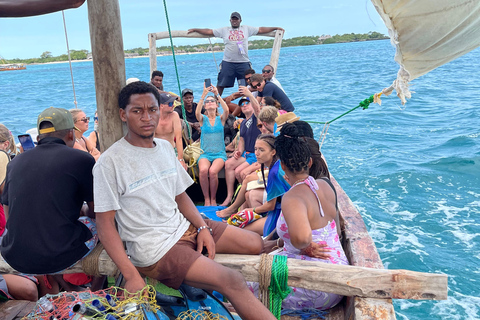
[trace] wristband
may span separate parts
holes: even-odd
[[[205,229],[209,230],[210,233],[212,233],[212,229],[210,228],[206,225],[205,225],[203,226],[202,226],[197,229],[197,233],[200,233],[201,230]]]

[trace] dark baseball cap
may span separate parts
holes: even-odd
[[[236,12],[234,12],[232,13],[230,18],[237,18],[241,20],[241,16],[240,13]]]
[[[168,93],[161,93],[160,96],[160,104],[167,104],[176,100],[176,97]]]
[[[186,95],[188,93],[192,94],[193,96],[193,90],[187,88],[183,90],[182,91],[182,97]]]

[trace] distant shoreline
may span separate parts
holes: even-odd
[[[65,61],[57,61],[38,63],[27,63],[27,65],[45,65],[52,64],[69,63],[68,59]],[[193,55],[200,54],[211,53],[212,51],[207,51],[209,52],[187,52],[175,53],[175,55]],[[330,44],[343,43],[350,43],[359,42],[372,41],[385,40],[389,40],[388,38],[386,39],[378,39],[366,40],[356,41],[340,42],[332,43]],[[125,57],[125,59],[149,58],[149,55],[143,55],[141,56],[137,56]],[[79,62],[94,61],[91,59],[83,59],[81,60],[71,60],[72,64],[74,62]],[[168,56],[172,56],[172,54],[160,54],[162,55],[157,55],[157,57]],[[265,50],[263,49],[252,49],[248,51],[261,50]],[[217,51],[213,51],[214,52],[223,52],[223,50],[219,50]],[[311,46],[309,45],[304,45],[307,46]]]

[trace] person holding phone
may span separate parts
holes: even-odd
[[[17,154],[18,152],[15,142],[14,138],[10,131],[6,126],[1,123],[0,124],[0,150],[2,150],[6,152],[12,160]]]
[[[240,13],[234,11],[230,17],[230,27],[226,27],[215,29],[207,29],[193,28],[188,30],[188,33],[196,32],[203,35],[219,37],[223,39],[225,45],[224,56],[220,66],[220,70],[217,81],[217,88],[220,96],[225,88],[232,88],[235,84],[235,79],[244,79],[245,71],[252,68],[248,55],[248,41],[249,37],[259,34],[265,34],[277,30],[284,31],[284,28],[274,27],[261,27],[241,26],[242,19]]]
[[[195,113],[197,119],[202,129],[202,134],[200,138],[201,149],[205,152],[200,155],[198,162],[200,183],[205,202],[205,206],[216,206],[216,195],[218,187],[218,172],[222,169],[227,158],[225,149],[224,138],[224,126],[229,114],[228,106],[223,99],[219,96],[217,88],[212,86],[210,82],[205,81],[203,92]],[[223,112],[221,117],[218,112],[218,102],[222,106]],[[204,106],[205,101],[205,114],[201,114],[202,107]],[[213,92],[214,96],[207,96],[208,92]]]

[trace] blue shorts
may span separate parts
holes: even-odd
[[[222,61],[220,65],[220,71],[218,75],[217,81],[217,85],[225,88],[229,88],[235,86],[235,79],[245,79],[245,71],[252,68],[250,62],[242,62],[238,63]]]
[[[257,160],[255,154],[256,153],[250,152],[245,152],[241,155],[245,158],[246,158],[246,162],[251,165],[252,164],[256,162]]]

